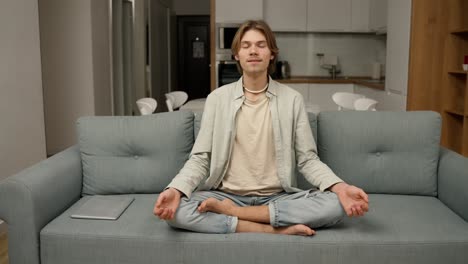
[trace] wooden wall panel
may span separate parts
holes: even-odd
[[[444,54],[447,31],[447,9],[444,1],[434,0],[413,0],[412,5],[411,35],[408,91],[407,110],[432,110],[441,113],[441,97],[443,86],[444,70]]]
[[[441,144],[468,157],[468,82],[467,73],[462,70],[463,56],[468,54],[468,0],[449,0],[445,1],[431,0],[412,0],[412,18],[409,73],[407,110],[431,110],[439,112],[442,117],[442,131]]]

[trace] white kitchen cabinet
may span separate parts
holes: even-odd
[[[354,84],[328,84],[314,83],[306,84],[308,83],[291,84],[287,83],[286,85],[290,87],[299,92],[303,96],[306,107],[306,109],[309,108],[312,112],[316,113],[322,111],[333,111],[338,110],[338,106],[334,103],[332,99],[332,95],[337,92],[345,92],[354,93]]]
[[[411,16],[411,2],[404,0],[393,0],[388,2],[388,24],[387,31],[386,78],[385,89],[389,92],[406,96],[407,92],[409,61],[410,38]]]
[[[321,109],[319,103],[310,101],[310,85],[307,83],[300,83],[298,84],[287,84],[287,85],[300,93],[303,97],[305,107],[307,112],[311,112],[315,114],[319,113]]]
[[[370,30],[369,21],[370,23],[370,2],[374,0],[351,0],[351,31],[354,32],[369,32]]]
[[[265,21],[269,24],[273,31],[280,31],[305,32],[307,27],[307,0],[292,0],[288,1],[280,0],[264,0],[263,3],[264,17]]]
[[[387,0],[292,0],[288,1],[276,0],[240,0],[236,1],[224,0],[216,0],[216,23],[239,23],[249,19],[263,19],[269,24],[273,31],[288,32],[357,32],[384,31],[386,27],[387,13]]]
[[[320,111],[325,111],[336,110],[338,109],[336,105],[332,99],[332,95],[336,92],[348,92],[353,93],[353,84],[324,84],[314,83],[310,84],[306,83],[291,84],[287,83],[286,85],[292,88],[300,93],[303,97],[306,108],[309,107],[316,108]]]
[[[351,27],[351,0],[308,0],[307,13],[307,31],[318,32],[343,32],[350,31]]]
[[[374,89],[367,87],[359,85],[354,85],[354,92],[364,95],[365,97],[373,99],[377,101],[376,110],[379,111],[406,111],[406,102],[407,98],[406,96],[392,93]]]
[[[215,5],[215,19],[216,23],[241,23],[249,19],[263,19],[263,0],[238,0],[234,1],[230,0],[216,0]]]
[[[382,33],[387,31],[387,20],[388,4],[388,0],[371,0],[370,3],[370,19],[369,24],[370,30],[380,32]]]
[[[386,93],[385,91],[375,89],[360,85],[354,85],[354,93],[361,94],[368,98],[378,101],[377,108],[377,110],[380,110],[379,104],[381,104],[383,100]]]
[[[319,84],[313,83],[309,84],[308,101],[310,103],[319,105],[321,111],[331,111],[338,110],[338,106],[334,103],[332,99],[332,95],[337,92],[345,92],[354,93],[354,84]]]
[[[288,83],[286,85],[292,88],[297,91],[302,95],[305,102],[307,102],[309,97],[309,84],[305,83],[292,84]]]

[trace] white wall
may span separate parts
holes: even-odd
[[[38,12],[38,1],[20,0],[7,0],[2,2],[0,10],[0,106],[0,180],[17,172],[41,160],[46,157],[44,123],[43,100],[41,72],[41,63],[39,39]]]
[[[77,143],[75,123],[80,116],[94,115],[98,114],[102,115],[111,114],[110,85],[110,64],[107,26],[109,22],[107,18],[107,0],[71,0],[67,1],[59,0],[39,0],[41,47],[43,73],[44,107],[47,144],[47,153],[51,155]],[[102,32],[93,32],[95,30]]]
[[[295,76],[312,75],[325,76],[329,75],[328,71],[320,67],[319,58],[315,55],[318,53],[337,55],[341,69],[341,75],[346,76],[371,76],[373,62],[377,61],[385,65],[386,41],[386,37],[381,35],[361,34],[304,33],[283,33],[279,32],[275,33],[278,46],[280,50],[279,59],[289,61],[291,68],[291,75]]]
[[[210,13],[210,0],[173,0],[173,8],[177,16],[178,15],[209,15]]]

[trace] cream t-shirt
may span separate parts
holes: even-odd
[[[269,103],[269,98],[264,94],[254,102],[246,99],[238,112],[236,122],[236,134],[233,146],[231,158],[227,172],[219,188],[222,191],[239,195],[268,196],[284,191],[282,187],[277,174],[276,157],[273,133]]]

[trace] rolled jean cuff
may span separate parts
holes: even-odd
[[[228,216],[227,224],[227,228],[226,233],[235,233],[237,228],[238,222],[238,218],[234,216]]]
[[[270,221],[270,225],[274,227],[278,227],[278,213],[279,215],[278,209],[276,203],[277,202],[273,202],[268,204],[269,210]]]

